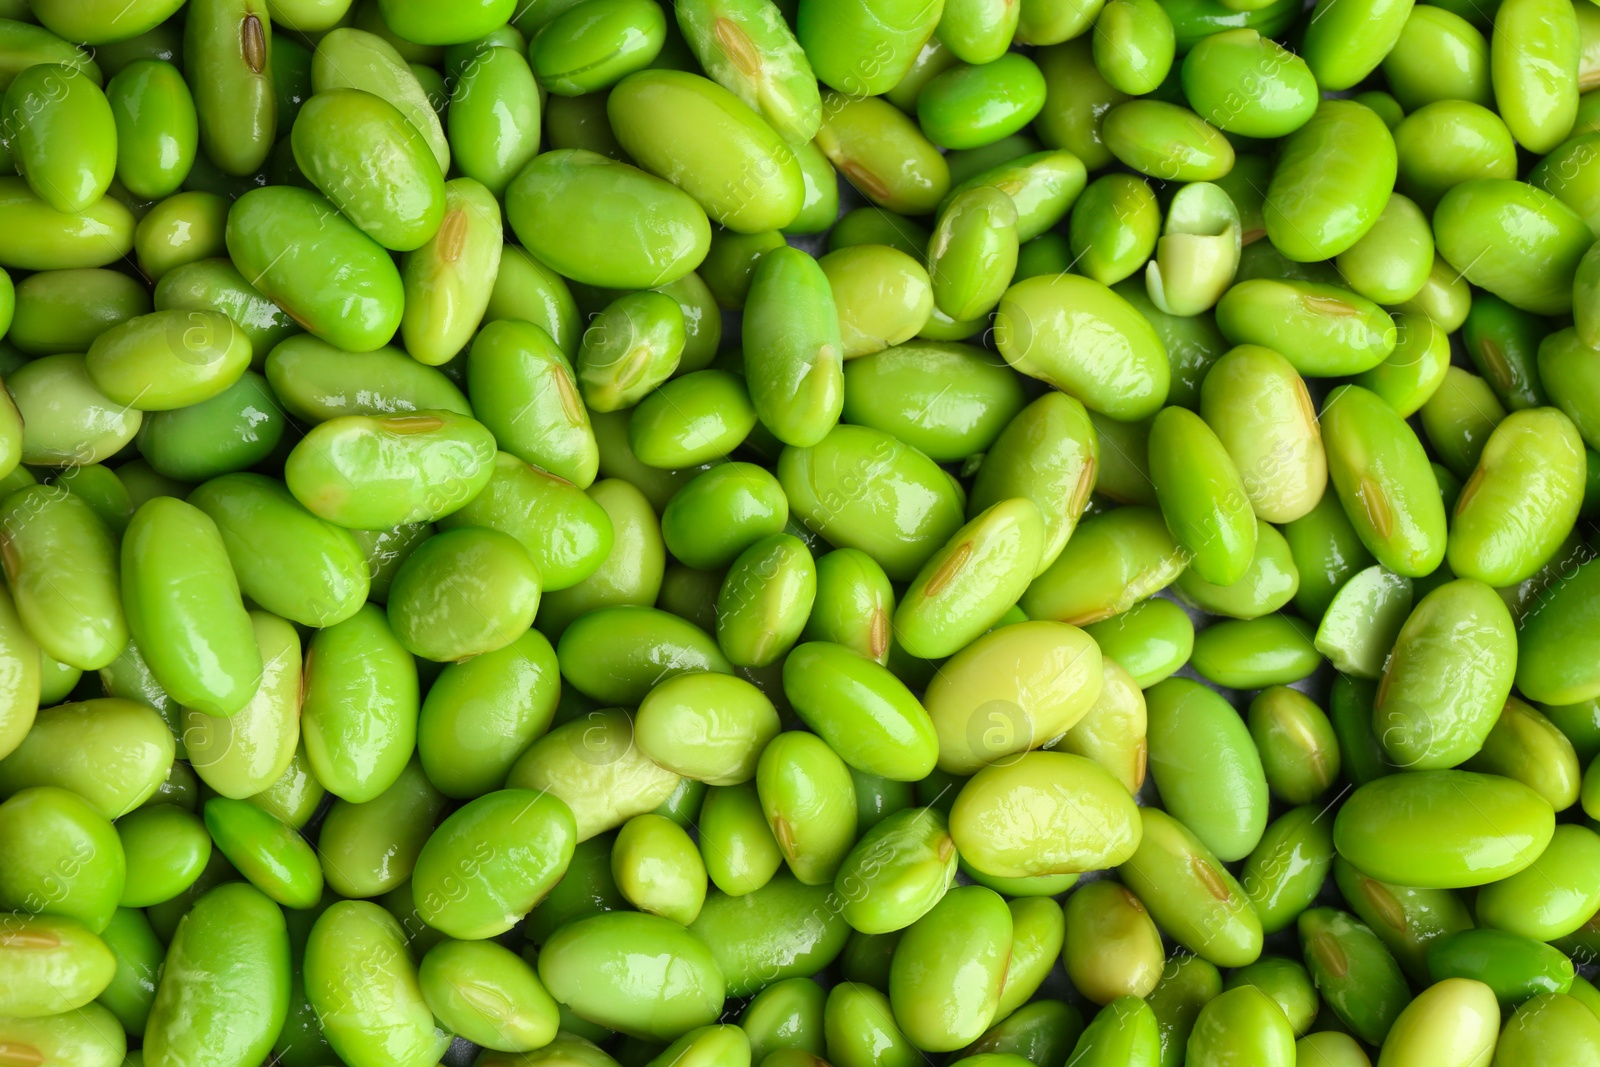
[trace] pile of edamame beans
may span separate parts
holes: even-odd
[[[1587,0],[487,0],[0,0],[0,1067],[1588,1067],[1600,1064],[1600,689],[1600,87],[1600,7]]]

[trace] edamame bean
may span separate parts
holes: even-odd
[[[746,995],[763,984],[791,977],[814,975],[840,955],[851,929],[838,913],[838,902],[831,885],[805,886],[786,873],[780,873],[759,889],[739,897],[713,893],[690,931],[708,943],[733,995]]]
[[[730,896],[741,896],[754,892],[769,882],[782,864],[783,855],[766,822],[754,784],[749,782],[734,786],[713,786],[708,789],[700,816],[699,827],[701,850],[710,879],[717,889]]]
[[[667,182],[631,166],[576,148],[541,154],[514,179],[506,191],[506,218],[529,252],[564,276],[588,284],[621,289],[649,288],[668,284],[694,269],[705,256],[711,234],[705,211],[688,195]],[[601,231],[563,232],[563,225],[572,226],[582,218],[586,227],[598,218]],[[653,220],[646,229],[634,228],[641,217]]]
[[[1373,727],[1388,752],[1400,766],[1428,769],[1452,768],[1477,751],[1492,727],[1509,692],[1515,666],[1513,622],[1498,596],[1480,581],[1464,577],[1433,590],[1417,604],[1401,629],[1387,663],[1373,709]]]
[[[312,638],[306,661],[302,726],[307,755],[319,782],[337,795],[356,804],[371,800],[388,788],[400,774],[415,743],[418,706],[417,683],[412,655],[399,643],[381,611],[369,603],[346,621],[319,630]]]
[[[420,919],[449,935],[466,941],[492,937],[509,929],[538,902],[567,869],[577,837],[572,813],[558,797],[513,787],[484,795],[454,812],[427,840],[417,855],[412,884]]]
[[[1267,781],[1245,723],[1218,695],[1187,679],[1167,679],[1147,691],[1150,768],[1170,812],[1192,830],[1213,853],[1227,861],[1239,859],[1254,849],[1267,822]]]
[[[1157,1021],[1159,1041],[1159,1063],[1164,1067],[1173,1067],[1183,1062],[1188,1038],[1202,1007],[1222,991],[1223,982],[1215,966],[1198,956],[1180,954],[1169,960],[1156,986],[1146,999]]]
[[[495,439],[485,425],[455,413],[441,410],[381,416],[341,416],[319,424],[292,450],[285,464],[285,482],[296,498],[316,516],[348,528],[374,530],[435,519],[456,510],[476,496],[492,477]]]
[[[1331,393],[1323,405],[1322,424],[1331,481],[1345,512],[1365,547],[1394,573],[1415,578],[1431,573],[1441,563],[1446,545],[1443,506],[1430,471],[1422,469],[1428,461],[1415,434],[1377,395],[1357,386],[1343,386]]]
[[[759,421],[742,378],[724,371],[709,368],[670,380],[647,397],[631,412],[628,422],[628,442],[635,455],[644,465],[665,469],[682,469],[726,457],[748,437]]]
[[[731,663],[742,668],[769,667],[787,652],[799,638],[815,595],[815,566],[809,551],[802,540],[790,534],[776,534],[758,541],[739,555],[727,572],[717,596],[716,611],[717,643]]]
[[[1037,507],[1027,498],[1013,498],[986,509],[960,530],[923,565],[897,606],[894,617],[894,637],[912,654],[931,659],[956,652],[993,625],[1027,588],[1037,570],[1043,542],[1043,524]]]
[[[85,352],[96,337],[108,329],[151,310],[151,298],[142,285],[126,275],[106,269],[86,268],[70,270],[47,270],[20,280],[14,287],[14,316],[5,338],[19,350],[33,356],[66,352]]]
[[[113,4],[90,3],[82,5],[71,5],[44,0],[33,13],[50,31],[70,39],[95,44],[112,43],[145,34],[169,17],[181,5],[170,0],[151,0],[124,6]]]
[[[1255,552],[1256,523],[1244,482],[1219,438],[1200,417],[1184,408],[1165,407],[1150,425],[1149,462],[1157,499],[1176,542],[1187,555],[1190,568],[1202,579],[1220,585],[1230,585],[1242,578]]]
[[[1412,581],[1375,565],[1357,573],[1336,593],[1319,625],[1315,641],[1318,649],[1344,674],[1365,678],[1380,677],[1386,660],[1396,643],[1412,607],[1413,587]]]
[[[1087,168],[1102,169],[1114,158],[1103,142],[1101,124],[1105,111],[1128,98],[1105,80],[1092,59],[1092,37],[1082,32],[1089,25],[1086,19],[1076,32],[1069,31],[1060,41],[1037,51],[1037,61],[1046,80],[1046,102],[1035,123],[1040,137],[1051,148],[1064,149],[1078,157]],[[1099,10],[1090,3],[1081,9],[1076,5],[1060,5],[1075,14],[1084,8],[1090,17]]]
[[[89,53],[59,37],[54,33],[30,22],[9,20],[4,38],[7,62],[0,74],[0,81],[7,85],[21,71],[42,62],[58,63],[82,68],[94,76],[99,74],[99,68]],[[29,12],[13,9],[14,14],[25,15]]]
[[[1451,890],[1394,886],[1360,873],[1349,861],[1340,856],[1335,862],[1334,873],[1341,893],[1355,912],[1390,949],[1407,973],[1420,982],[1430,981],[1427,955],[1433,942],[1447,940],[1457,931],[1472,929],[1472,919],[1458,895]]]
[[[889,999],[906,1038],[923,1051],[944,1051],[962,1047],[981,1035],[991,1021],[999,1001],[1012,933],[1012,916],[999,895],[981,886],[952,889],[931,911],[906,931],[895,950],[889,978]],[[958,956],[949,950],[960,945]]]
[[[1500,1015],[1493,993],[1485,984],[1467,979],[1448,979],[1430,987],[1417,996],[1397,1018],[1383,1047],[1379,1062],[1386,1067],[1419,1067],[1424,1063],[1435,1063],[1443,1067],[1462,1067],[1490,1056],[1496,1044]]]
[[[1221,129],[1249,137],[1283,137],[1310,121],[1318,105],[1317,83],[1306,61],[1252,28],[1223,30],[1201,39],[1182,61],[1181,76],[1185,95],[1200,116]]]
[[[820,81],[852,97],[863,98],[887,92],[906,74],[937,25],[943,4],[930,5],[903,1],[879,11],[867,11],[848,4],[831,3],[826,0],[807,0],[795,19],[796,35]]]
[[[402,256],[402,281],[405,291],[405,305],[399,332],[410,355],[426,365],[442,365],[464,350],[488,308],[503,249],[501,212],[489,189],[468,176],[443,183],[438,194],[439,220],[422,243]],[[427,168],[426,154],[417,154],[418,169]],[[390,211],[386,213],[392,219],[398,213]]]
[[[1062,394],[1050,393],[1018,412],[989,446],[969,496],[969,509],[982,509],[1009,497],[1026,497],[1038,505],[1046,526],[1039,566],[1041,572],[1053,563],[1067,543],[1086,505],[1099,464],[1099,441],[1080,403]]]
[[[502,649],[447,666],[430,688],[421,706],[416,747],[428,779],[447,796],[469,799],[499,788],[522,751],[548,728],[556,708],[559,687],[556,656],[547,639],[532,629]]]
[[[1070,275],[1034,277],[1014,285],[1002,297],[995,321],[996,341],[1002,355],[1019,371],[1042,380],[1083,402],[1086,407],[1120,420],[1133,421],[1155,414],[1165,399],[1171,375],[1160,340],[1147,322],[1133,307],[1098,282]]]
[[[786,142],[735,95],[709,79],[677,71],[655,70],[630,75],[613,89],[606,104],[612,128],[620,144],[645,169],[660,175],[692,196],[715,222],[738,233],[756,233],[783,228],[792,222],[803,204],[804,188],[799,162]],[[684,155],[683,147],[692,142],[703,156]],[[694,133],[692,140],[684,140],[689,129]]]
[[[1276,523],[1290,522],[1308,513],[1322,497],[1326,482],[1327,463],[1320,432],[1305,384],[1288,361],[1270,349],[1254,345],[1242,345],[1229,351],[1212,366],[1201,384],[1200,413],[1237,466],[1252,507],[1261,519]]]
[[[506,781],[509,791],[542,791],[564,802],[574,816],[577,842],[621,825],[635,815],[652,811],[673,794],[680,776],[653,763],[634,743],[632,723],[627,713],[617,708],[583,714],[544,735],[528,748],[511,768]]]
[[[1202,1007],[1188,1041],[1186,1062],[1201,1067],[1226,1064],[1240,1054],[1265,1067],[1287,1067],[1295,1061],[1294,1033],[1284,1013],[1272,999],[1253,985],[1243,985],[1223,992]]]
[[[1218,185],[1198,181],[1182,188],[1172,200],[1154,258],[1145,271],[1150,299],[1162,313],[1177,316],[1197,315],[1212,307],[1236,276],[1241,244],[1239,212],[1226,192]]]
[[[131,633],[160,684],[182,704],[211,714],[230,715],[244,706],[260,683],[261,661],[226,550],[215,523],[199,509],[172,498],[155,498],[139,508],[130,523],[122,544],[122,596]]]
[[[1554,829],[1549,803],[1526,786],[1513,780],[1454,770],[1432,770],[1385,777],[1358,788],[1335,820],[1335,844],[1342,856],[1373,877],[1403,885],[1442,888],[1457,888],[1497,881],[1531,865],[1551,839]]]
[[[190,501],[215,522],[244,594],[273,613],[309,626],[329,626],[352,616],[361,606],[370,585],[361,548],[349,531],[316,518],[299,505],[280,483],[260,475],[239,473],[212,480],[192,493]]]
[[[581,1015],[647,1040],[665,1041],[716,1019],[726,989],[723,975],[704,940],[668,919],[638,913],[612,912],[577,921],[561,929],[545,943],[539,957],[540,979],[554,997]],[[641,988],[626,981],[626,973],[632,968],[652,969],[664,978],[670,969],[675,981],[667,996],[656,982]]]
[[[1583,491],[1582,443],[1572,422],[1555,410],[1544,408],[1515,412],[1497,426],[1485,445],[1477,466],[1455,505],[1447,560],[1454,573],[1500,587],[1524,580],[1555,552],[1575,516]],[[1522,514],[1527,507],[1536,506],[1542,518],[1529,526]],[[1518,486],[1514,495],[1508,492],[1508,482]],[[1518,531],[1539,531],[1534,538]]]
[[[578,382],[587,406],[594,411],[612,411],[629,407],[670,377],[677,366],[684,346],[684,320],[677,302],[656,292],[629,293],[611,304],[585,332],[577,363]]]
[[[1429,947],[1428,970],[1431,979],[1440,981],[1452,978],[1463,978],[1481,981],[1490,986],[1503,1003],[1513,1003],[1546,994],[1567,992],[1574,983],[1575,974],[1571,960],[1551,946],[1503,931],[1488,929],[1466,929],[1440,938]]]
[[[797,648],[783,663],[784,692],[803,721],[823,737],[842,759],[863,771],[896,780],[919,781],[932,768],[939,746],[934,724],[911,692],[886,669],[846,647],[820,642],[810,642]]]
[[[247,884],[231,883],[217,887],[197,900],[170,943],[144,1037],[145,1061],[151,1065],[170,1065],[205,1057],[228,1057],[247,1062],[267,1055],[287,1016],[290,978],[290,942],[281,910],[259,890]]]
[[[30,486],[8,497],[0,509],[0,536],[5,574],[13,596],[16,612],[28,634],[53,658],[83,670],[97,670],[113,660],[129,638],[118,591],[116,550],[110,533],[84,498],[60,487]]]
[[[1080,722],[1100,696],[1101,658],[1093,640],[1075,627],[1046,621],[1032,621],[1009,626],[977,639],[944,664],[928,685],[924,700],[939,737],[939,766],[953,773],[973,772],[985,764],[1040,746]]]
[[[33,360],[6,377],[6,384],[22,422],[20,457],[24,462],[50,466],[94,464],[109,458],[133,439],[144,418],[141,411],[117,404],[98,390],[90,376],[83,356],[65,353]]]
[[[860,245],[839,249],[818,261],[833,293],[840,332],[842,358],[849,359],[871,354],[910,340],[923,328],[934,305],[933,291],[926,269],[897,249],[876,245]]]
[[[1519,0],[1497,10],[1490,45],[1490,71],[1497,105],[1517,141],[1535,153],[1547,152],[1566,137],[1577,112],[1578,21],[1571,9],[1534,0]]]
[[[299,738],[302,671],[300,638],[288,622],[263,612],[252,612],[250,619],[264,664],[261,684],[248,703],[231,717],[212,716],[186,707],[182,714],[183,740],[189,762],[207,785],[227,798],[244,799],[268,789],[288,771]]]
[[[958,493],[946,475],[928,457],[884,432],[840,424],[814,447],[785,449],[778,460],[778,477],[788,498],[792,514],[837,547],[863,549],[893,579],[908,580],[960,525],[962,508]]]
[[[1594,895],[1591,879],[1595,864],[1600,861],[1600,838],[1584,826],[1569,825],[1558,827],[1550,843],[1529,868],[1505,879],[1479,893],[1478,915],[1485,926],[1507,930],[1537,940],[1548,941],[1567,936],[1583,926],[1590,898]]]
[[[978,869],[1001,878],[1070,873],[1113,866],[1128,859],[1140,842],[1140,830],[1130,796],[1110,773],[1088,759],[1066,753],[1030,752],[1014,760],[992,764],[975,774],[959,792],[950,815],[951,833],[962,855]],[[1021,815],[1031,805],[1036,811],[1059,811],[1061,822],[1049,824],[1067,832],[1046,832],[1045,824]]]
[[[38,647],[26,630],[17,614],[11,596],[0,596],[0,663],[5,683],[0,688],[0,754],[9,755],[21,744],[34,723],[41,696],[42,659]]]
[[[987,145],[1017,132],[1029,123],[1044,105],[1045,81],[1034,61],[1019,53],[1008,53],[990,62],[974,66],[959,64],[931,78],[917,97],[917,116],[923,132],[933,144],[950,149],[969,149]]]
[[[317,849],[327,884],[343,897],[375,897],[394,889],[411,876],[417,856],[445,806],[445,798],[424,775],[422,765],[414,758],[390,787],[371,801],[356,805],[339,799],[329,810],[320,828]]]
[[[52,786],[39,786],[18,791],[0,806],[0,845],[11,859],[0,877],[0,904],[11,911],[62,916],[78,920],[96,934],[109,924],[125,886],[126,862],[118,836],[108,820],[77,794]]]
[[[387,601],[389,624],[399,642],[412,654],[440,662],[457,661],[504,647],[528,631],[537,611],[540,589],[539,573],[525,549],[511,535],[479,527],[461,527],[439,533],[419,546],[396,571]]]
[[[1047,1060],[1067,1056],[1083,1028],[1082,1016],[1077,1009],[1059,1000],[1041,999],[1030,1002],[996,1023],[967,1049],[974,1055],[983,1052],[1007,1052],[1018,1055],[1035,1062],[1034,1058]]]
[[[1094,34],[1094,62],[1110,84],[1118,90],[1136,96],[1151,92],[1165,79],[1172,65],[1175,50],[1174,33],[1170,19],[1158,3],[1139,0],[1110,0],[1095,19]]]
[[[1439,324],[1423,315],[1403,311],[1396,319],[1396,345],[1390,355],[1381,363],[1357,376],[1355,383],[1377,394],[1404,419],[1423,407],[1445,381],[1449,368],[1449,335]]]
[[[1102,657],[1103,676],[1100,696],[1077,723],[1066,732],[1059,745],[1063,750],[1090,758],[1111,772],[1131,794],[1137,793],[1144,780],[1147,763],[1147,717],[1145,700],[1133,677],[1112,658]]]
[[[997,188],[1011,197],[1018,214],[1018,241],[1028,241],[1048,231],[1065,216],[1085,186],[1084,163],[1069,151],[1043,151],[1029,154],[1000,164],[964,180],[950,191],[949,198],[975,187],[986,186]]]
[[[312,191],[290,187],[274,187],[255,190],[240,198],[228,213],[227,250],[246,280],[312,333],[347,351],[369,351],[387,343],[400,325],[404,296],[399,272],[379,244],[338,213],[334,206]],[[318,234],[315,241],[300,240],[307,232]]]
[[[1256,689],[1277,684],[1289,684],[1304,678],[1316,670],[1323,660],[1314,645],[1312,628],[1301,620],[1280,614],[1268,614],[1252,620],[1233,620],[1216,623],[1197,634],[1191,662],[1202,677],[1219,685],[1245,689]]]
[[[1241,871],[1242,886],[1261,920],[1265,934],[1272,934],[1284,929],[1314,903],[1334,859],[1330,822],[1317,807],[1307,805],[1290,811],[1268,826],[1259,843],[1247,858]]]
[[[451,1031],[488,1048],[504,1051],[526,1051],[547,1046],[557,1035],[558,1007],[538,979],[532,967],[509,950],[492,942],[442,941],[425,954],[418,969],[418,980],[429,1008]]]
[[[771,1052],[783,1049],[797,1049],[821,1056],[824,1049],[825,1000],[830,996],[810,977],[796,977],[773,982],[754,996],[739,1017],[739,1023],[750,1043],[752,1062],[758,1062]],[[847,989],[840,997],[853,999],[852,991]]]
[[[1409,113],[1440,99],[1467,100],[1486,107],[1492,105],[1488,42],[1473,24],[1450,10],[1425,6],[1420,10],[1412,8],[1390,54],[1383,60],[1383,72],[1395,95]]]
[[[997,304],[1004,290],[1003,284],[1015,271],[1018,244],[1015,236],[1016,210],[1011,198],[992,186],[978,186],[953,196],[942,213],[930,244],[929,267],[935,304],[941,312],[958,321],[981,318]]]
[[[323,892],[323,875],[315,853],[294,828],[256,805],[223,797],[213,797],[205,805],[205,825],[220,851],[255,886],[275,902],[286,907],[305,909],[314,906]]]
[[[492,194],[501,195],[514,177],[537,154],[542,96],[522,49],[488,48],[476,53],[450,89],[449,139],[452,157],[463,174],[483,184]]]
[[[813,139],[821,117],[820,95],[810,62],[788,26],[769,9],[751,3],[725,0],[679,5],[676,10],[677,25],[707,73],[763,117],[789,144],[798,145]]]
[[[889,1001],[881,991],[865,984],[846,982],[837,985],[829,992],[825,1014],[826,1051],[830,1062],[849,1067],[872,1063],[902,1065],[914,1062],[916,1051],[896,1024]]]
[[[1156,808],[1139,808],[1142,830],[1138,848],[1118,869],[1123,882],[1138,896],[1159,926],[1191,951],[1217,966],[1245,966],[1260,956],[1262,941],[1261,922],[1240,884],[1182,823]]]
[[[1397,962],[1372,931],[1348,914],[1329,908],[1312,908],[1301,915],[1298,928],[1306,963],[1319,994],[1342,1023],[1368,1044],[1380,1045],[1409,1000],[1409,990]]]
[[[189,8],[183,43],[185,70],[191,75],[201,144],[208,158],[229,175],[249,175],[258,169],[271,149],[277,126],[276,103],[271,77],[272,25],[264,0],[199,0]]]
[[[605,512],[614,533],[611,551],[591,575],[566,589],[543,595],[537,624],[547,637],[559,638],[566,626],[580,615],[597,608],[621,604],[644,606],[654,603],[662,587],[665,553],[658,523],[647,499],[632,484],[610,477],[593,485],[588,495]]]
[[[1372,225],[1362,237],[1338,255],[1336,262],[1339,270],[1354,290],[1374,301],[1388,305],[1401,304],[1415,296],[1425,283],[1433,258],[1433,241],[1426,216],[1412,201],[1400,194],[1392,194]]]
[[[1306,281],[1251,279],[1236,284],[1224,294],[1217,307],[1217,325],[1232,343],[1260,345],[1281,353],[1302,374],[1319,377],[1361,373],[1381,363],[1394,349],[1396,336],[1394,322],[1380,307],[1361,296],[1335,286]]]
[[[1134,170],[1167,181],[1210,181],[1223,176],[1232,168],[1235,154],[1233,148],[1220,131],[1188,109],[1165,101],[1150,99],[1134,99],[1111,108],[1102,119],[1102,137],[1111,154]]]
[[[835,877],[835,888],[843,901],[843,915],[853,928],[868,934],[882,934],[909,927],[935,906],[953,883],[956,867],[955,847],[943,816],[933,808],[914,808],[893,814],[865,833],[847,857]]]
[[[913,341],[846,362],[843,419],[886,432],[939,461],[962,459],[984,452],[1024,401],[1021,385],[1005,362],[968,345],[933,341]]]
[[[252,347],[251,366],[259,370],[269,354],[281,341],[301,331],[295,321],[247,282],[228,259],[218,258],[201,260],[175,267],[162,276],[156,288],[154,302],[156,310],[208,310],[221,312],[233,320],[249,339]]]
[[[46,709],[35,718],[25,737],[0,764],[0,792],[10,795],[37,785],[65,788],[84,798],[108,819],[117,819],[145,803],[154,794],[172,766],[174,743],[171,731],[154,710],[135,701],[111,697],[66,704]]]
[[[1583,1010],[1584,1004],[1575,998],[1559,994],[1542,994],[1519,1006],[1508,1024],[1506,1034],[1496,1046],[1496,1056],[1510,1062],[1520,1058],[1532,1058],[1544,1055],[1564,1055],[1567,1048],[1575,1050],[1580,1058],[1590,1055],[1587,1051],[1600,1036],[1600,1029],[1592,1012]]]
[[[717,786],[735,785],[753,778],[760,753],[779,730],[779,719],[770,701],[755,687],[741,678],[704,671],[669,678],[654,687],[640,705],[634,735],[642,751],[651,759],[674,772]]]
[[[306,944],[303,969],[306,995],[334,1052],[353,1067],[375,1067],[383,1062],[418,1067],[440,1056],[449,1045],[449,1036],[437,1028],[424,997],[401,924],[375,903],[360,901],[340,901],[331,906],[315,921]]]
[[[1187,557],[1175,542],[1159,511],[1148,507],[1122,507],[1083,521],[1055,563],[1038,575],[1018,603],[1029,618],[1058,620],[1081,626],[1115,616],[1171,584],[1187,566]]]
[[[52,208],[69,216],[83,211],[104,197],[115,171],[117,135],[113,113],[96,79],[76,67],[41,64],[24,69],[11,83],[0,106],[0,123],[6,131],[6,142],[17,169],[35,193]]]
[[[1467,769],[1501,774],[1523,782],[1546,797],[1557,810],[1567,809],[1578,797],[1578,756],[1571,743],[1555,724],[1530,705],[1511,696],[1507,701],[1479,753],[1465,765]]]
[[[1147,997],[1156,986],[1165,963],[1158,930],[1140,900],[1125,887],[1109,880],[1084,885],[1068,897],[1065,907],[1066,947],[1062,956],[1074,986],[1095,1004],[1108,1004],[1120,997]]]
[[[1147,181],[1134,175],[1112,174],[1098,179],[1089,185],[1074,204],[1069,233],[1074,264],[1085,275],[1109,286],[1137,272],[1150,258],[1156,247],[1160,222],[1160,209]]]
[[[1574,210],[1541,189],[1503,178],[1476,178],[1458,183],[1443,195],[1435,212],[1434,233],[1439,253],[1468,280],[1519,308],[1539,314],[1556,314],[1571,308],[1573,274],[1590,242],[1591,232]]]
[[[535,34],[529,50],[530,64],[541,86],[562,96],[578,96],[611,87],[626,75],[650,65],[661,52],[668,31],[663,13],[633,0],[603,0],[595,6],[578,11],[575,4],[560,12]]]
[[[1056,960],[1061,955],[1065,932],[1064,916],[1054,902],[1038,896],[1024,896],[1008,902],[1013,922],[1011,957],[996,1013],[997,1019],[1009,1016],[1036,993],[1053,968]]]
[[[84,363],[91,379],[106,396],[119,403],[149,412],[190,406],[219,394],[242,376],[251,359],[250,341],[231,319],[219,312],[168,310],[131,319],[101,334],[90,347]]]
[[[1112,1064],[1124,1064],[1151,1067],[1159,1062],[1161,1036],[1156,1018],[1149,1005],[1138,998],[1129,996],[1115,1000],[1098,1013],[1083,1032],[1073,1050],[1071,1058],[1085,1067],[1108,1067]]]
[[[0,928],[0,959],[4,960],[5,985],[3,1002],[9,1018],[31,1018],[57,1015],[83,1007],[101,995],[113,981],[118,961],[107,944],[79,922],[64,917],[19,914],[8,916]]]
[[[657,814],[643,814],[629,820],[617,834],[611,858],[614,877],[624,897],[641,911],[665,917],[684,925],[692,923],[704,903],[707,882],[705,868],[694,843],[683,829],[670,819]]]

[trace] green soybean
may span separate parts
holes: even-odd
[[[268,1053],[286,1019],[289,995],[290,943],[282,911],[261,892],[245,883],[221,884],[197,900],[170,942],[144,1036],[144,1052],[151,1063],[176,1062],[195,1057],[228,1056],[248,1062]]]

